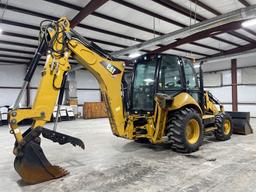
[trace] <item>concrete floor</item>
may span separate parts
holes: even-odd
[[[59,179],[35,185],[24,185],[15,171],[13,167],[13,161],[14,157],[12,153],[14,138],[9,132],[8,127],[0,127],[0,192],[39,191],[52,192],[67,191],[78,192],[76,191],[129,192],[133,191],[140,192],[146,192],[150,191],[154,192],[177,191],[192,192],[203,191],[220,192],[256,191],[256,134],[246,136],[234,135],[231,140],[224,142],[217,142],[211,137],[206,139],[204,144],[199,151],[189,155],[178,154],[169,150],[167,145],[161,145],[141,144],[113,136],[107,119],[99,119],[95,120],[79,120],[59,123],[58,131],[78,137],[84,141],[86,145],[86,149],[75,148],[69,144],[61,146],[45,139],[43,139],[42,143],[45,154],[51,162],[62,166],[70,171],[70,175]],[[256,120],[251,123],[256,127]],[[52,124],[47,124],[48,128],[52,127]]]

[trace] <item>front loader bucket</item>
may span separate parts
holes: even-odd
[[[240,134],[245,135],[253,133],[253,130],[250,124],[250,112],[227,112],[231,117],[232,118],[233,128],[233,133],[236,134]]]
[[[51,164],[46,158],[39,144],[33,140],[32,140],[26,144],[22,150],[22,154],[16,157],[14,161],[14,165],[15,169],[21,177],[25,183],[30,184],[34,184],[50,180],[59,178],[64,176],[68,174],[68,171],[67,171],[60,167],[51,165]]]

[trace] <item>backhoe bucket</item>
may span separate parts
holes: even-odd
[[[233,133],[236,134],[240,134],[245,135],[253,133],[253,130],[250,124],[250,113],[248,112],[227,112],[231,117],[232,118],[233,128]]]
[[[14,163],[15,170],[16,170],[26,184],[34,184],[50,180],[59,178],[64,176],[68,174],[68,171],[67,171],[60,167],[51,165],[52,164],[48,161],[43,152],[42,149],[38,143],[33,140],[26,144],[22,150],[23,155],[22,153],[20,156],[16,156]]]

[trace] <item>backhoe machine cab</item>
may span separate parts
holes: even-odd
[[[40,136],[62,145],[68,143],[85,148],[83,141],[77,138],[57,132],[54,125],[53,130],[44,127],[46,123],[50,121],[55,105],[61,105],[64,91],[66,76],[73,69],[69,62],[70,57],[77,60],[79,64],[93,74],[99,83],[101,92],[105,103],[110,124],[113,135],[132,140],[147,140],[154,144],[162,142],[166,135],[171,149],[185,153],[193,152],[199,149],[205,132],[213,132],[218,140],[228,140],[232,133],[232,123],[229,115],[225,113],[223,108],[219,101],[208,92],[203,90],[202,72],[200,69],[200,86],[190,60],[173,55],[144,55],[136,60],[131,86],[127,95],[123,79],[125,65],[123,61],[114,58],[99,47],[82,36],[72,29],[67,18],[63,17],[56,21],[45,20],[41,22],[40,31],[40,40],[38,48],[32,60],[24,80],[22,88],[13,107],[8,116],[11,132],[15,137],[16,141],[13,150],[15,157],[14,165],[15,169],[26,183],[32,184],[59,178],[69,173],[64,169],[53,165],[47,160],[40,145],[41,141]],[[28,84],[32,78],[41,56],[46,53],[46,59],[34,102],[31,108],[19,108],[19,104]],[[19,123],[25,119],[32,119],[33,123],[23,134]]]
[[[153,113],[155,104],[154,97],[156,93],[162,93],[172,97],[182,92],[186,92],[190,94],[195,100],[195,101],[199,102],[199,97],[200,91],[198,82],[196,74],[190,59],[182,58],[178,56],[165,54],[157,55],[144,55],[140,57],[135,60],[135,65],[134,76],[131,91],[132,89],[131,104],[131,109],[133,112],[141,114],[146,113]]]

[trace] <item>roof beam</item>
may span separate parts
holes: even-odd
[[[18,12],[24,14],[26,14],[39,17],[44,18],[46,18],[52,20],[57,20],[60,18],[53,16],[52,16],[45,14],[37,12],[30,10],[28,10],[21,8],[10,5],[9,4],[6,8],[8,10],[15,11],[13,12]],[[5,5],[4,3],[0,3],[0,8],[5,8]]]
[[[211,55],[207,54],[195,51],[185,50],[187,49],[178,48],[174,47],[176,48],[172,48],[172,49],[177,51],[189,53],[203,56],[208,57]]]
[[[216,15],[221,15],[221,12],[218,11],[210,7],[199,0],[189,0],[192,2],[198,5],[208,11]]]
[[[164,44],[175,41],[178,39],[181,39],[198,33],[207,30],[215,28],[219,26],[225,25],[230,23],[233,22],[250,19],[256,17],[256,5],[252,5],[252,6],[245,8],[240,9],[217,16],[208,20],[197,23],[188,27],[171,32],[165,35],[154,38],[142,43],[131,46],[128,48],[110,53],[114,56],[117,56],[136,51],[149,47],[151,47],[160,44]]]
[[[178,40],[174,42],[159,48],[151,52],[154,53],[160,53],[178,46],[195,41],[201,39],[208,37],[211,37],[212,35],[216,35],[216,30],[218,33],[222,33],[224,31],[229,30],[233,30],[239,28],[240,28],[241,24],[244,21],[236,21],[238,22],[227,23],[229,24],[219,26],[217,27],[202,31],[189,36]]]
[[[251,29],[247,28],[243,28],[243,30],[247,31],[247,32],[252,34],[252,35],[256,36],[256,32]]]
[[[38,38],[36,36],[26,35],[18,33],[9,32],[3,31],[2,34],[5,35],[9,36],[18,37],[26,39],[34,40],[38,40]],[[112,42],[110,42],[102,40],[91,38],[86,38],[89,40],[94,42],[103,44],[107,45],[114,46],[122,48],[124,48],[129,47],[121,44],[120,44]],[[32,48],[36,48],[38,47],[33,45],[27,44],[22,44],[15,42],[13,43],[9,41],[1,41],[0,39],[0,43],[7,44],[24,46],[31,47],[32,45]],[[150,50],[141,50],[146,52]]]
[[[217,16],[221,15],[222,13],[210,7],[199,0],[189,0],[192,2],[197,5],[198,5],[208,11]],[[242,29],[249,33],[255,36],[256,36],[256,32],[253,31],[249,29],[245,28]],[[247,6],[249,6],[251,5],[247,3]],[[251,42],[250,40],[249,42]]]
[[[227,33],[241,39],[250,43],[256,43],[256,41],[253,39],[247,36],[243,35],[240,33],[234,31],[231,31],[227,32]],[[240,27],[238,29],[242,27],[240,25]]]
[[[241,52],[233,54],[224,54],[219,56],[208,58],[207,57],[205,58],[198,59],[197,62],[203,61],[208,63],[221,61],[233,59],[237,58],[241,58],[246,57],[253,56],[255,57],[256,48],[252,49],[254,48]]]
[[[186,25],[171,19],[165,17],[158,14],[145,9],[130,3],[122,0],[111,0],[117,3],[130,8],[138,11],[151,16],[162,20],[177,26],[182,27],[180,28],[186,27]]]
[[[107,34],[121,38],[127,39],[139,42],[144,42],[144,40],[137,38],[121,34],[110,31],[105,30],[97,28],[92,26],[81,24],[77,25],[82,28],[83,28],[99,32]],[[53,20],[57,20],[59,18],[57,17],[51,16],[41,13],[16,7],[12,6],[10,6],[6,7],[10,10],[25,14],[31,15],[33,16],[40,17]],[[9,24],[21,27],[27,27],[31,29],[37,30],[41,29],[37,26],[26,24],[13,21],[6,20],[2,20],[2,23],[7,24]],[[72,5],[72,4],[62,2],[63,1],[55,1],[57,2],[50,0],[43,0],[53,3],[57,3],[57,4],[61,2],[62,4],[60,5],[67,6],[67,4],[70,8]],[[78,7],[78,6],[73,5],[73,8],[76,8],[77,11]],[[212,47],[211,48],[211,49],[216,50],[216,48]],[[203,47],[205,45],[199,45]],[[1,8],[1,3],[0,6]],[[81,9],[83,8],[78,8]],[[209,47],[210,49],[210,46]],[[64,5],[63,4],[64,3]]]
[[[243,46],[244,47],[239,47],[228,50],[223,53],[220,53],[209,56],[211,57],[201,59],[199,60],[207,60],[209,58],[211,60],[212,58],[219,57],[223,57],[228,55],[232,55],[240,53],[251,50],[256,48],[256,44],[252,43],[248,44]]]
[[[189,27],[186,25],[181,23],[165,17],[155,13],[142,8],[128,2],[121,0],[111,0],[122,5],[138,11],[151,16],[165,21],[178,26],[183,28],[185,27]],[[219,41],[224,41],[222,42],[228,43],[235,46],[240,46],[240,45],[230,41],[222,39],[223,38],[218,37],[218,39],[214,37],[213,38]],[[157,3],[159,2],[157,1],[156,1]]]
[[[31,57],[17,55],[14,55],[2,54],[0,52],[0,57],[11,58],[20,59],[29,60],[33,58]]]
[[[78,24],[78,27],[99,32],[104,33],[121,38],[127,39],[139,42],[144,42],[146,41],[142,39],[129,36],[102,29],[101,29],[91,26],[83,24]],[[33,11],[9,5],[7,8],[9,10],[20,13],[48,19],[53,20],[58,20],[58,17],[52,16],[46,14],[40,13]],[[39,30],[40,28],[37,26],[35,26],[28,24],[3,19],[1,22],[5,24],[12,25],[16,26],[23,27],[35,30]],[[8,41],[0,41],[0,43],[5,44],[21,46],[23,46],[33,48],[37,48],[37,46],[33,46],[31,47],[31,45],[19,43]],[[200,55],[206,55],[198,52],[194,52],[195,54]],[[181,50],[180,48],[180,51],[185,52],[190,52],[192,51],[186,50]],[[1,3],[0,4],[0,8],[5,5]],[[47,1],[51,2],[51,0],[44,0]],[[63,3],[62,1],[58,1],[58,2],[62,2]]]
[[[121,24],[127,26],[140,30],[154,34],[159,35],[163,35],[165,34],[161,32],[156,30],[146,28],[132,23],[130,23],[126,21],[120,20],[116,18],[96,12],[93,12],[92,15],[97,17]],[[63,1],[49,0],[44,0],[44,1],[52,3],[66,7],[80,11],[83,8],[76,5],[71,4]],[[192,42],[191,44],[202,47],[213,50],[218,51],[222,50],[221,49],[207,45],[206,45],[199,43]],[[239,46],[240,45],[234,44],[235,46]],[[142,42],[141,40],[138,41]]]
[[[71,20],[70,24],[71,28],[75,27],[76,26],[85,18],[92,13],[97,9],[107,2],[109,0],[91,0],[75,17]]]
[[[27,39],[38,41],[38,37],[30,35],[28,35],[17,33],[11,32],[3,31],[2,30],[1,35],[5,35],[9,36],[22,38]]]
[[[169,0],[151,0],[159,4],[177,12],[188,17],[190,17],[195,16],[192,18],[200,22],[206,20],[207,20],[207,18],[203,16],[198,13],[194,12],[191,10],[185,8],[176,3]],[[227,33],[243,40],[251,43],[255,42],[255,40],[241,34],[237,32],[233,31],[231,32],[227,32]]]
[[[190,44],[197,46],[198,46],[208,49],[214,50],[219,52],[223,51],[223,49],[214,47],[207,45],[195,42],[190,42]]]
[[[28,62],[20,61],[16,61],[1,59],[0,57],[0,63],[5,63],[16,64],[22,64],[26,65],[27,63]],[[0,64],[0,65],[1,65],[2,64]]]
[[[91,13],[91,15],[104,19],[117,23],[123,25],[140,30],[154,34],[159,35],[163,35],[165,34],[159,31],[143,27],[142,26],[127,22],[104,14],[96,12]],[[44,1],[59,5],[73,9],[79,11],[83,8],[76,5],[71,4],[63,1],[49,0],[44,0]],[[202,44],[200,43],[196,43],[192,42],[191,44],[209,49],[217,51],[220,51],[221,49],[207,45]],[[140,39],[136,39],[136,41],[142,42],[144,41]],[[235,46],[239,46],[238,44],[234,44]]]
[[[35,52],[33,51],[19,50],[14,49],[4,48],[0,47],[0,51],[7,52],[15,53],[26,54],[34,55]]]
[[[38,40],[38,37],[30,35],[26,35],[18,33],[4,31],[3,30],[2,35],[5,35],[10,36],[23,38],[33,40]],[[103,44],[107,45],[114,46],[122,48],[126,48],[129,47],[125,45],[112,42],[104,41],[106,40],[101,40],[93,38],[91,38],[85,37],[89,40],[94,42]],[[21,23],[17,22],[13,22],[8,20],[3,20],[3,23],[16,26],[16,25],[21,26]],[[27,28],[32,28],[32,29],[36,28],[36,26],[24,24],[22,24],[22,27]],[[150,50],[141,50],[147,52]]]
[[[79,27],[90,30],[99,32],[108,34],[114,36],[122,38],[139,42],[140,42],[144,41],[138,38],[133,37],[121,34],[106,30],[91,26],[83,24],[79,24],[78,27]],[[24,14],[25,14],[42,18],[53,20],[58,20],[58,17],[50,16],[46,14],[40,13],[33,11],[21,8],[8,5],[7,9],[12,11],[17,12]],[[23,23],[21,23],[13,21],[7,21],[9,22],[5,24],[9,24],[11,23],[15,24],[17,26],[23,27],[24,24]],[[37,26],[34,26],[30,28],[32,29],[37,30],[41,29]],[[0,8],[1,8],[5,5],[0,3]],[[0,21],[3,23],[4,23],[4,20]],[[26,25],[28,25],[29,24],[25,24]]]
[[[180,6],[180,5],[175,3],[175,2],[168,0],[152,0],[152,1],[161,5],[165,7],[175,11],[179,13],[188,17],[191,17],[193,19],[197,19],[195,20],[202,21],[207,19],[201,15],[197,13],[195,13],[191,10],[189,10],[184,7]],[[196,15],[196,18],[193,17]]]
[[[3,40],[0,40],[0,44],[6,44],[10,45],[19,46],[31,48],[36,48],[39,46],[30,44],[16,42]]]
[[[3,31],[2,34],[5,35],[16,37],[18,37],[33,40],[37,40],[37,36],[25,35],[17,33]],[[105,40],[100,40],[92,38],[86,38],[89,40],[94,42],[108,45],[113,46],[114,46],[122,48],[127,48],[128,46],[116,43],[104,41]],[[0,44],[9,44],[13,45],[29,47],[32,48],[36,48],[37,46],[32,45],[33,47],[29,44],[21,44],[16,42],[12,42],[8,41],[9,42],[3,41],[3,43],[0,39]],[[195,52],[191,51],[182,49],[175,49],[182,52],[187,52],[192,53],[203,56],[210,56],[210,55],[194,51]],[[1,48],[0,47],[0,52],[1,50],[2,49],[2,51],[10,51],[7,49]],[[150,52],[150,50],[141,50],[145,52]],[[33,52],[28,52],[33,54],[35,53]],[[13,52],[12,50],[9,52]],[[163,45],[158,45],[161,46]],[[27,51],[26,53],[28,53]]]
[[[249,4],[246,0],[238,0],[239,2],[245,6],[245,7],[250,6],[250,2]]]
[[[121,20],[107,15],[101,13],[94,11],[96,12],[91,13],[91,15],[110,21],[126,26],[140,30],[154,34],[161,35],[163,35],[163,33],[156,31],[152,29],[146,28],[139,25],[133,24],[135,23],[130,23],[126,21]],[[83,8],[82,7],[68,3],[63,1],[49,0],[44,0],[44,1],[52,3],[58,5],[68,8],[73,9],[79,11]]]

